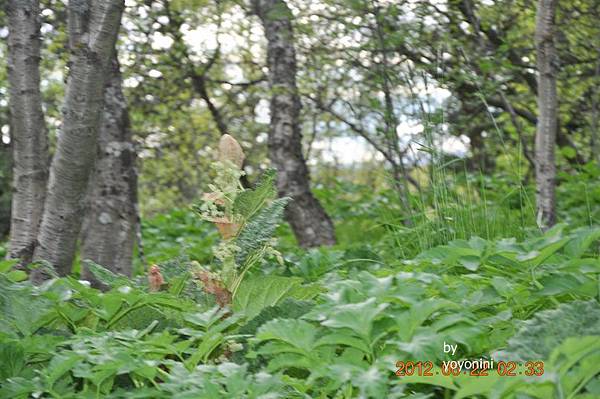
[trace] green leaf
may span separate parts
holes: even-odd
[[[8,260],[4,260],[0,261],[0,273],[4,273],[8,272],[11,268],[19,263],[19,259],[6,259]]]
[[[286,298],[292,298],[300,300],[304,300],[312,298],[321,291],[313,285],[305,286],[301,285],[302,279],[291,277],[271,276],[254,276],[242,280],[241,284],[234,297],[232,307],[234,311],[244,313],[248,319],[254,318],[266,307],[275,305]]]
[[[363,340],[353,336],[339,332],[335,332],[322,337],[315,343],[315,347],[330,345],[339,346],[347,346],[355,348],[361,351],[366,354],[370,353],[370,350]]]
[[[12,281],[15,282],[19,282],[27,280],[28,276],[26,272],[21,270],[14,270],[8,273],[7,274],[7,278]]]
[[[509,339],[507,349],[498,353],[493,357],[499,360],[523,360],[548,359],[552,351],[559,346],[569,337],[593,335],[600,336],[600,307],[596,301],[563,303],[554,309],[538,312],[532,319],[525,321],[514,336]]]
[[[0,343],[0,381],[12,377],[18,376],[26,365],[25,358],[25,353],[23,347],[17,342],[7,342],[3,343]]]
[[[127,284],[129,283],[128,279],[124,276],[118,275],[109,270],[102,266],[90,260],[84,260],[85,266],[99,282],[106,285],[110,287],[114,287]]]
[[[333,311],[321,325],[336,328],[348,328],[369,342],[374,320],[384,311],[388,304],[377,304],[375,298],[370,298],[365,301],[360,303],[345,304],[336,306]]]
[[[185,363],[187,368],[191,370],[201,361],[206,362],[211,353],[223,342],[224,337],[220,332],[215,334],[211,334],[203,338],[198,347],[194,348],[193,354],[187,359]]]
[[[190,279],[191,273],[187,272],[171,279],[169,286],[169,293],[179,296],[182,294],[188,283]]]
[[[574,366],[588,356],[592,356],[599,360],[596,364],[600,365],[600,334],[595,336],[584,336],[567,338],[564,342],[553,351],[548,362],[552,368],[559,371],[561,375],[565,375]]]
[[[570,237],[565,237],[563,231],[566,226],[563,224],[558,224],[544,234],[541,238],[535,239],[530,252],[526,254],[517,257],[518,260],[529,262],[531,266],[536,267],[563,248],[571,239]]]
[[[563,156],[568,159],[573,159],[575,158],[577,154],[574,148],[564,146],[566,147],[560,147],[560,151]]]
[[[257,316],[250,320],[247,324],[240,328],[239,333],[242,334],[254,334],[259,327],[269,321],[284,315],[288,318],[298,318],[308,312],[312,307],[314,303],[307,301],[299,301],[292,298],[286,298],[278,303],[277,305],[265,307]]]
[[[472,255],[465,255],[467,256],[462,256],[458,259],[459,263],[467,269],[471,271],[476,271],[479,267],[481,264],[481,260],[478,256]]]
[[[444,309],[459,309],[459,307],[456,303],[443,299],[430,298],[414,304],[409,311],[404,313],[396,318],[396,321],[400,330],[400,337],[404,339],[410,339],[414,331],[415,331],[425,323],[434,313]]]
[[[35,379],[20,377],[15,377],[4,383],[0,385],[0,397],[7,398],[25,398],[32,397],[34,392],[39,392],[41,389],[39,382],[39,379]]]
[[[544,287],[539,293],[542,295],[547,296],[569,294],[569,293],[574,294],[582,284],[574,275],[563,273],[556,273],[551,275],[543,277],[538,282]]]
[[[492,390],[494,386],[502,377],[493,371],[489,371],[487,376],[480,377],[476,377],[468,375],[457,378],[455,380],[460,386],[453,399],[471,398],[481,395],[487,397]],[[450,378],[449,376],[444,378]]]
[[[207,311],[198,313],[189,314],[184,316],[184,319],[190,323],[201,328],[206,331],[211,327],[219,322],[227,313],[227,309],[216,306]]]
[[[58,379],[68,372],[81,360],[81,356],[74,353],[70,353],[65,355],[61,354],[57,354],[51,361],[48,366],[47,370],[48,374],[46,376],[45,381],[48,386],[51,387],[55,384]]]
[[[276,195],[275,182],[276,174],[276,170],[271,168],[266,170],[262,175],[255,188],[251,190],[246,190],[238,194],[233,205],[233,213],[240,216],[245,220],[250,220],[266,203],[266,202]]]
[[[256,341],[263,341],[274,340],[284,342],[291,348],[297,348],[301,350],[306,354],[310,353],[314,346],[317,332],[317,328],[310,323],[303,320],[283,319],[278,319],[268,322],[260,327],[256,335]]]
[[[585,252],[590,246],[591,244],[600,239],[600,228],[582,228],[576,230],[572,232],[573,239],[565,245],[565,253],[573,258],[581,258]]]
[[[413,359],[422,359],[425,361],[433,361],[438,359],[442,356],[439,349],[444,341],[445,335],[438,334],[431,330],[423,327],[419,327],[408,342],[395,342],[399,350],[410,354]]]
[[[491,281],[492,285],[499,294],[506,298],[510,298],[515,295],[515,287],[513,283],[511,283],[509,279],[502,277],[498,276],[494,276]]]

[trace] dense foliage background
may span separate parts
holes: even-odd
[[[536,12],[542,3],[529,0],[255,0],[126,0],[116,48],[128,129],[135,154],[137,228],[130,277],[111,265],[92,261],[83,248],[93,224],[86,224],[73,264],[66,273],[41,259],[26,267],[17,258],[0,261],[0,398],[295,398],[600,398],[600,124],[600,4],[593,0],[557,1],[555,24],[557,109],[556,157],[556,225],[546,226],[536,206],[536,128],[540,117],[536,41]],[[335,227],[335,246],[298,245],[298,233],[284,211],[295,203],[283,197],[273,166],[273,109],[268,103],[285,89],[273,84],[273,40],[265,35],[269,20],[288,21],[293,31],[301,152],[310,172],[310,189]],[[66,83],[72,67],[66,1],[40,0],[40,86],[50,156],[59,151],[59,137],[63,132]],[[0,232],[7,241],[11,221],[12,150],[15,142],[9,107],[8,46],[0,46]],[[543,375],[444,375],[442,361],[480,359],[543,363]],[[396,375],[398,361],[433,362],[433,375]],[[227,132],[237,139],[246,159],[225,158],[221,140]],[[8,36],[8,11],[0,11],[0,36]],[[28,274],[33,267],[47,274],[43,281],[29,281]],[[443,353],[444,342],[459,345],[456,354]],[[223,223],[235,228],[232,236],[222,233]],[[1,245],[3,256],[11,251],[8,241]],[[268,13],[261,11],[267,2],[275,5]]]

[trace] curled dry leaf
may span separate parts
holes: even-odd
[[[152,265],[150,268],[148,276],[150,291],[159,291],[161,287],[164,282],[164,280],[157,265]]]
[[[236,165],[240,169],[242,169],[243,164],[245,157],[242,148],[238,142],[230,135],[226,134],[221,137],[219,144],[219,160],[222,162],[229,161]]]
[[[233,222],[226,218],[217,218],[213,220],[222,238],[226,240],[235,237],[238,233],[241,227],[239,223]]]
[[[227,217],[205,217],[205,219],[215,224],[220,234],[223,239],[227,240],[234,237],[238,234],[241,227],[239,223],[234,222]]]
[[[214,295],[217,303],[221,307],[225,307],[231,303],[231,293],[224,287],[220,281],[209,272],[203,270],[195,273],[196,277],[203,283],[205,291],[210,294]]]

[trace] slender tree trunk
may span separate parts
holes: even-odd
[[[81,225],[89,177],[94,167],[99,131],[102,116],[103,95],[118,32],[124,1],[118,0],[93,1],[88,0],[71,0],[68,6],[69,44],[71,52],[70,63],[70,71],[65,96],[63,128],[59,135],[56,151],[51,165],[49,181],[43,216],[33,259],[47,261],[55,267],[59,274],[65,275],[70,272]],[[37,271],[31,278],[37,283],[45,277]]]
[[[558,101],[557,97],[556,76],[557,53],[554,43],[554,25],[556,5],[558,0],[539,0],[536,17],[536,23],[535,40],[537,52],[538,86],[538,104],[539,114],[536,133],[535,150],[538,224],[545,229],[551,226],[556,222],[555,200],[555,182],[556,178],[555,149],[557,131]]]
[[[286,216],[301,247],[313,247],[321,245],[332,245],[336,242],[333,224],[321,205],[311,192],[309,172],[302,152],[300,116],[301,105],[296,82],[296,58],[291,20],[291,12],[283,0],[253,0],[255,11],[262,22],[268,43],[267,54],[267,62],[269,70],[269,81],[272,92],[270,111],[271,115],[271,125],[268,144],[271,162],[278,170],[278,191],[280,196],[290,196],[293,200],[286,209]]]
[[[403,220],[404,225],[409,227],[413,225],[410,195],[407,183],[409,180],[409,175],[404,165],[404,154],[399,145],[399,140],[397,129],[399,122],[397,118],[393,99],[392,88],[388,71],[389,65],[387,53],[385,50],[386,46],[379,7],[372,1],[375,24],[372,28],[378,39],[378,49],[381,54],[381,62],[376,64],[382,81],[382,90],[384,94],[384,119],[385,129],[384,133],[386,145],[389,153],[395,157],[395,161],[392,165],[392,176],[394,179],[394,185],[406,216]],[[423,107],[421,103],[422,113],[422,118],[427,118]]]
[[[12,196],[11,190],[12,174],[11,170],[12,160],[12,145],[0,142],[0,237],[7,240],[10,229],[11,221],[11,200]]]
[[[90,181],[85,216],[82,229],[81,260],[90,260],[107,268],[116,273],[130,276],[132,269],[132,258],[136,235],[137,215],[136,211],[137,195],[137,178],[135,170],[135,160],[136,156],[130,128],[127,105],[122,89],[122,79],[115,55],[111,68],[110,77],[107,83],[104,95],[104,115],[99,137],[98,153],[93,177]],[[82,271],[82,277],[93,282],[93,277],[85,267]]]
[[[32,257],[42,213],[48,174],[48,152],[47,135],[41,101],[39,64],[40,60],[40,36],[39,1],[9,0],[6,7],[9,28],[8,47],[8,74],[10,86],[10,122],[13,152],[13,186],[10,243],[8,257],[13,258],[21,258],[22,263],[29,263]]]

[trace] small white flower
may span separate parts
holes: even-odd
[[[118,288],[118,291],[121,293],[126,294],[130,292],[131,292],[131,287],[129,286],[122,286]]]

